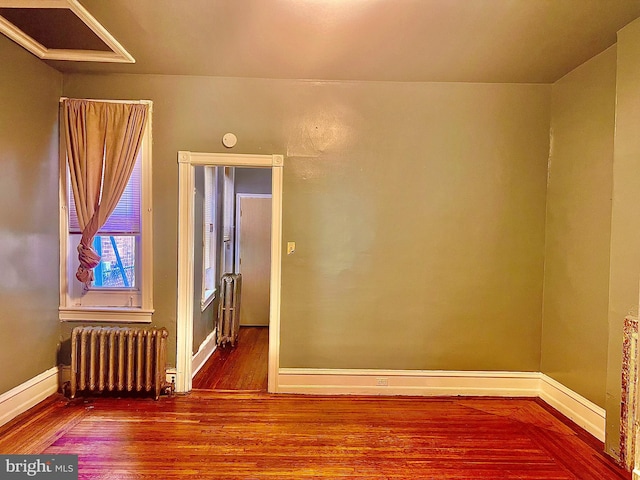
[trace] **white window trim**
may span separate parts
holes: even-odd
[[[217,289],[208,289],[203,291],[203,297],[201,300],[201,311],[203,312],[205,311],[207,307],[209,307],[216,297]]]
[[[235,192],[235,167],[221,167],[223,178],[222,206],[223,210],[222,229],[222,240],[219,276],[228,273],[233,273],[233,252],[232,248],[235,244],[235,227],[233,223],[233,214],[235,206],[235,200],[234,196]]]
[[[77,322],[151,323],[153,311],[153,232],[152,215],[152,118],[153,102],[148,100],[134,101],[123,101],[97,100],[118,103],[137,103],[149,105],[148,116],[142,142],[141,228],[142,246],[140,258],[140,267],[141,277],[140,281],[141,301],[141,307],[92,307],[74,306],[68,293],[69,289],[68,254],[68,234],[66,152],[62,127],[60,128],[59,197],[60,212],[59,218],[60,262],[60,275],[59,320],[63,322]],[[63,125],[61,112],[59,125]]]
[[[204,166],[205,195],[203,201],[207,202],[207,187],[206,185],[208,180],[206,170],[208,167],[213,169],[211,189],[213,203],[212,218],[214,226],[214,234],[210,240],[213,244],[214,256],[209,260],[213,262],[213,275],[214,289],[206,289],[206,267],[205,263],[206,255],[204,251],[206,244],[204,236],[206,235],[205,224],[203,220],[203,251],[202,280],[201,311],[204,312],[207,307],[212,303],[215,298],[217,281],[219,268],[217,259],[215,255],[218,249],[218,236],[219,222],[217,217],[218,173],[218,167],[210,166]],[[203,217],[205,209],[203,207]]]

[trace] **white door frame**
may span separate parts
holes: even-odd
[[[195,166],[271,167],[272,173],[272,205],[271,250],[270,305],[269,334],[268,382],[268,391],[275,394],[278,390],[279,350],[280,342],[280,303],[281,283],[283,156],[279,155],[265,155],[202,153],[178,151],[179,202],[178,215],[178,286],[177,305],[176,392],[189,392],[192,386],[193,303],[194,283],[194,206]]]

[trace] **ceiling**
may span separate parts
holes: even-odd
[[[111,33],[136,60],[135,64],[46,61],[62,72],[109,72],[355,81],[436,81],[549,83],[557,80],[577,66],[615,43],[617,30],[640,16],[640,0],[108,0],[80,0],[81,4]]]

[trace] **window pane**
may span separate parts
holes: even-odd
[[[141,229],[140,214],[141,196],[141,154],[139,154],[135,165],[128,183],[118,204],[103,227],[101,228],[99,233],[126,234],[139,234]],[[70,233],[81,233],[76,211],[71,182],[68,180],[69,230]]]
[[[101,262],[94,270],[94,281],[92,285],[95,288],[134,288],[136,280],[135,276],[136,264],[136,236],[107,236],[103,235],[94,237],[94,248],[101,257]]]

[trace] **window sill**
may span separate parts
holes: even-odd
[[[154,310],[144,310],[140,308],[114,307],[59,307],[59,320],[62,322],[99,322],[122,323],[151,323]]]
[[[213,301],[215,299],[216,289],[212,289],[214,290],[205,290],[203,297],[201,301],[201,311],[203,312]]]

